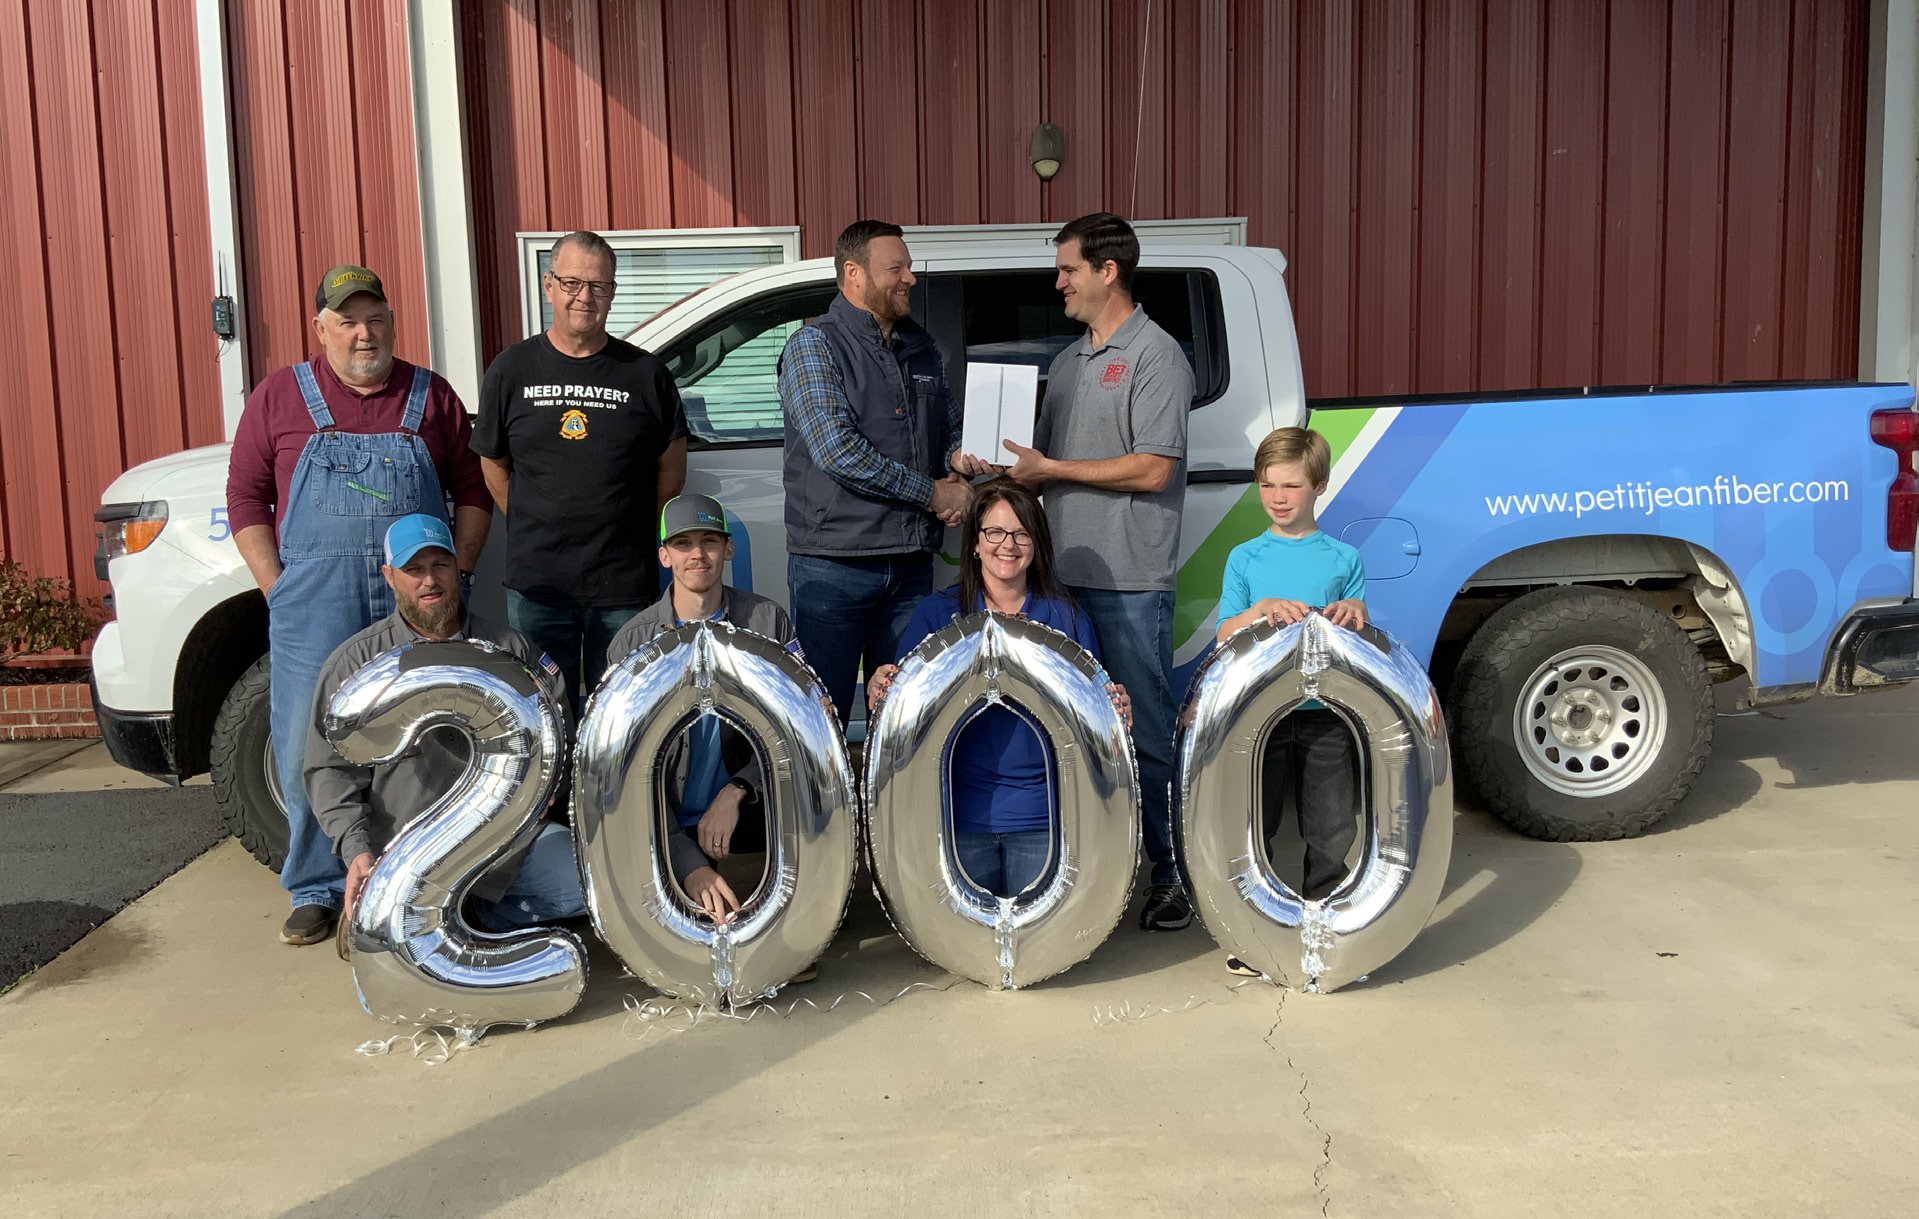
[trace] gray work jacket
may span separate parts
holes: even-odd
[[[349,764],[326,739],[323,728],[327,705],[342,684],[368,662],[394,647],[423,640],[397,612],[348,638],[329,657],[322,667],[309,724],[304,777],[311,810],[344,863],[363,853],[381,854],[401,827],[445,794],[469,764],[465,739],[447,730],[424,733],[414,748],[394,761],[372,767]],[[564,697],[556,694],[557,679],[543,665],[543,652],[519,632],[468,611],[463,637],[497,644],[529,667],[539,679],[561,712],[563,740],[571,740],[571,727]],[[496,901],[518,873],[525,849],[499,861],[473,886],[473,896]]]

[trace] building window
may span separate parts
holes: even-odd
[[[601,232],[616,253],[616,290],[607,324],[608,332],[621,338],[663,309],[721,279],[747,270],[799,260],[799,228],[696,229]],[[523,333],[527,338],[548,328],[552,311],[541,288],[542,277],[551,264],[553,248],[564,232],[518,233],[523,303]]]

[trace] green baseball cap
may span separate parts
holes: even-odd
[[[383,302],[387,300],[380,278],[370,270],[357,265],[343,264],[329,269],[321,279],[315,293],[315,312],[331,309],[336,310],[350,297],[359,293],[371,294]]]
[[[660,526],[660,539],[662,543],[679,534],[700,530],[709,531],[730,537],[723,508],[718,501],[709,496],[694,493],[677,496],[667,502],[661,513]]]

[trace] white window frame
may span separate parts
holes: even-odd
[[[779,247],[783,264],[800,261],[800,227],[767,226],[762,227],[605,231],[599,233],[615,250],[760,248]],[[567,232],[516,232],[521,285],[523,337],[529,337],[541,331],[543,297],[540,286],[539,256],[551,250]]]

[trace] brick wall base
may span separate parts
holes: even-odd
[[[88,685],[84,683],[67,684],[18,685],[0,686],[0,740],[91,738],[99,735]]]

